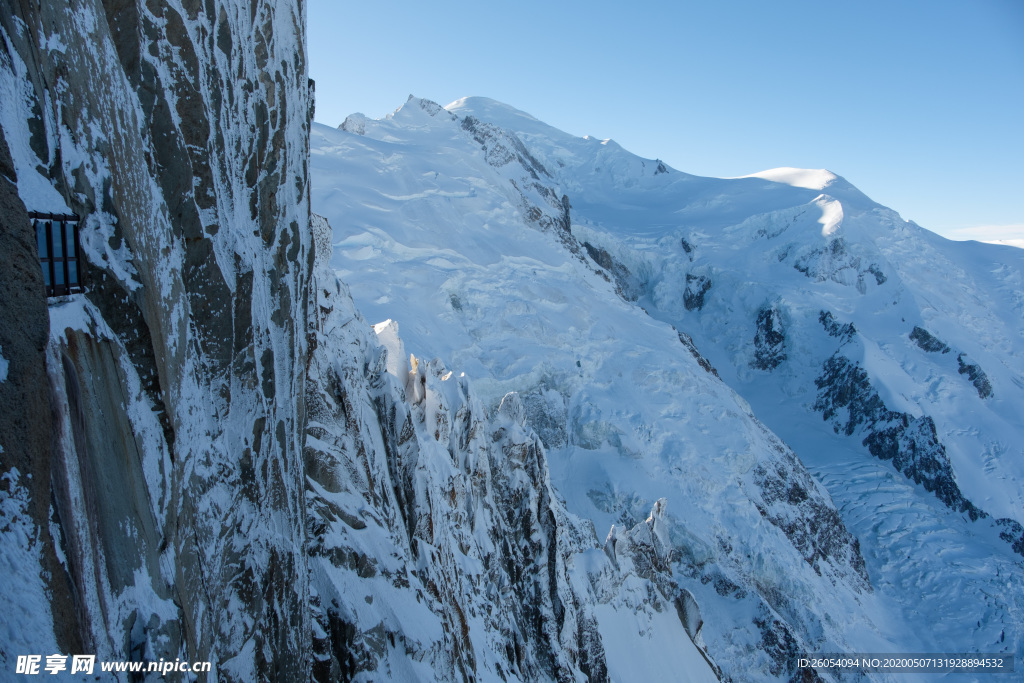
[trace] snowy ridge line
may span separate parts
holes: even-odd
[[[526,156],[493,156],[463,129],[460,117],[429,115],[434,108],[414,99],[384,120],[359,120],[358,132],[313,126],[313,206],[336,226],[335,243],[372,247],[373,258],[344,247],[333,251],[331,267],[344,274],[361,310],[374,320],[401,319],[404,342],[472,375],[485,405],[497,406],[506,392],[515,391],[546,449],[552,482],[571,512],[602,528],[632,528],[644,522],[657,499],[666,498],[672,504],[664,518],[671,542],[671,582],[690,593],[704,614],[729,615],[704,625],[702,635],[709,654],[727,676],[762,671],[768,680],[793,675],[793,653],[812,642],[882,642],[886,638],[872,628],[859,634],[838,626],[803,598],[813,594],[859,623],[872,623],[875,600],[858,547],[824,489],[813,480],[795,455],[756,420],[745,402],[722,383],[677,331],[627,299],[650,297],[658,263],[634,268],[646,258],[620,258],[631,252],[580,217],[589,207],[586,190],[570,199],[570,230],[547,229],[518,208],[533,179]],[[584,187],[557,150],[533,146],[532,133],[516,134],[555,180],[541,197],[559,197],[561,185]],[[624,160],[613,174],[645,171],[616,145],[593,145],[604,160]],[[682,174],[661,173],[629,185],[632,191],[696,181]],[[611,675],[629,677],[626,651],[603,638]],[[640,607],[629,583],[617,582],[621,606]],[[436,256],[454,252],[469,266],[454,271]],[[592,146],[585,141],[572,162],[592,169],[581,155]],[[629,648],[648,647],[644,627]],[[651,667],[662,666],[664,654],[651,652]],[[382,162],[389,172],[365,182]],[[410,248],[416,249],[420,260],[408,259]],[[597,609],[600,631],[607,624]]]
[[[576,138],[495,100],[468,97],[444,107],[415,96],[383,120],[353,114],[338,130],[312,125],[312,88],[305,62],[305,3],[261,0],[29,3],[0,0],[0,291],[0,567],[9,585],[0,605],[12,628],[0,629],[0,658],[9,666],[17,652],[95,652],[107,661],[209,661],[211,680],[596,681],[802,679],[799,657],[809,652],[984,652],[1024,658],[1024,426],[1024,252],[936,238],[829,171],[783,168],[734,179],[700,178],[632,154],[611,140]],[[58,300],[45,299],[30,211],[80,215],[88,292]]]

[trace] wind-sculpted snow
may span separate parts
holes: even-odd
[[[576,555],[577,581],[602,587],[595,613],[611,675],[630,679],[623,653],[650,662],[651,670],[671,670],[671,649],[657,646],[667,627],[660,617],[645,617],[637,639],[614,624],[614,610],[673,605],[684,589],[704,616],[701,634],[709,656],[728,676],[793,676],[796,663],[789,650],[767,654],[761,644],[765,638],[787,639],[797,648],[847,648],[873,641],[872,626],[855,631],[841,626],[845,619],[871,624],[863,601],[873,601],[862,557],[826,492],[811,478],[793,452],[754,418],[745,402],[719,380],[692,340],[627,301],[626,282],[641,301],[650,301],[651,265],[577,219],[576,197],[566,190],[584,182],[569,171],[593,145],[588,140],[565,152],[533,143],[551,131],[516,132],[528,155],[484,117],[455,115],[413,98],[386,120],[350,119],[342,131],[313,126],[314,206],[335,225],[332,265],[348,283],[360,310],[372,320],[398,320],[406,347],[418,356],[443,356],[447,367],[466,374],[481,403],[494,411],[509,391],[517,391],[525,414],[544,440],[553,484],[572,513],[591,521],[596,529],[631,529],[643,523],[658,499],[668,500],[659,514],[672,549],[658,564],[638,559],[631,566],[643,580],[648,565],[664,572],[658,600],[631,581],[598,579],[612,569],[594,566],[592,551]],[[597,144],[613,180],[636,171],[653,184],[691,178],[671,171],[645,174],[658,164],[639,161],[617,146]],[[715,272],[702,272],[715,286],[697,288],[710,301],[719,285]],[[510,154],[491,153],[498,140]],[[408,374],[411,363],[396,369],[398,375]],[[683,297],[685,277],[674,295]]]

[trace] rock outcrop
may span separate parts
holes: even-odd
[[[96,653],[98,660],[211,662],[210,680],[349,680],[361,674],[398,679],[608,680],[591,589],[575,575],[574,556],[598,548],[592,525],[570,515],[551,486],[543,447],[513,392],[490,418],[464,378],[455,378],[439,360],[406,363],[396,327],[373,333],[329,268],[330,226],[309,214],[307,165],[311,94],[303,56],[303,10],[298,3],[86,3],[82,6],[4,7],[0,75],[7,90],[25,94],[5,115],[0,157],[6,302],[2,325],[0,542],[18,592],[4,596],[4,613],[25,615],[22,638],[0,641],[4,667],[26,651]],[[87,293],[46,302],[28,208],[80,215]],[[533,223],[570,238],[568,199],[538,185],[524,189],[522,206]],[[512,138],[469,126],[496,167],[517,159],[529,176],[545,172]]]
[[[687,273],[685,289],[683,295],[683,301],[687,311],[700,310],[705,306],[705,296],[710,290],[712,286],[712,281],[708,276],[696,274]]]
[[[945,354],[950,352],[950,347],[924,329],[916,325],[911,332],[910,337],[922,350],[933,353],[938,352]]]
[[[958,369],[959,374],[967,376],[977,391],[980,398],[985,399],[992,396],[992,387],[987,375],[978,364],[970,362],[964,353],[957,355]]]
[[[387,201],[476,199],[491,241],[504,229],[532,251],[500,262],[525,274],[501,324],[562,348],[536,345],[516,358],[500,343],[485,358],[502,372],[475,385],[443,361],[408,355],[396,322],[369,326],[332,266],[333,234],[326,220],[310,214],[309,141],[313,99],[304,56],[304,4],[296,0],[84,0],[71,4],[0,1],[0,289],[0,568],[7,582],[0,609],[14,627],[0,634],[0,669],[27,653],[91,653],[102,661],[208,661],[208,680],[618,680],[648,654],[702,677],[796,678],[795,657],[805,651],[863,643],[848,623],[879,625],[862,548],[822,485],[719,376],[737,377],[721,347],[743,358],[742,376],[784,384],[791,371],[766,373],[801,351],[807,318],[785,298],[751,294],[722,263],[709,261],[719,232],[681,213],[661,247],[688,264],[665,281],[694,320],[693,338],[646,309],[655,259],[632,259],[583,210],[594,211],[594,193],[571,178],[536,128],[533,137],[411,97],[407,119],[443,127],[480,162],[466,192],[403,194]],[[932,417],[889,409],[863,367],[841,348],[823,364],[815,407],[827,421],[973,519],[988,516],[961,492]],[[780,245],[757,265],[785,263],[788,277],[887,301],[891,285],[870,252],[836,234],[844,215],[822,204],[825,242]],[[79,216],[85,293],[45,300],[31,210]],[[481,289],[454,276],[435,291],[448,321],[481,345],[495,322]],[[706,184],[628,155],[611,141],[586,141],[612,167],[600,177],[617,184],[638,169],[645,182]],[[910,337],[922,351],[950,354],[982,399],[1007,389],[967,356],[916,327]],[[332,134],[371,142],[377,123],[355,114]],[[1024,526],[1010,518],[994,520],[997,535],[1024,555]],[[859,333],[822,310],[818,321],[843,347]],[[797,227],[801,207],[757,235],[772,240]],[[733,307],[744,314],[738,343],[718,337]],[[602,547],[592,523],[569,509],[614,523]],[[473,229],[456,210],[437,226]],[[430,269],[469,272],[453,261],[430,259]],[[749,364],[750,320],[756,315],[754,362]],[[544,316],[531,309],[529,297],[546,298]],[[564,501],[551,481],[576,486]],[[726,204],[702,203],[705,219]],[[998,366],[959,339],[987,368]]]
[[[992,393],[992,387],[987,375],[978,364],[971,362],[963,352],[957,354],[958,373],[967,376],[978,393],[979,398],[984,399],[991,397]],[[925,352],[947,354],[952,350],[949,346],[921,327],[915,325],[909,337]]]
[[[311,334],[319,351],[311,356],[306,394],[309,418],[305,451],[314,634],[314,681],[349,680],[359,674],[406,680],[464,680],[512,676],[522,680],[606,680],[603,650],[588,596],[579,594],[569,577],[574,554],[597,546],[593,527],[569,515],[551,487],[542,443],[527,425],[525,409],[517,394],[508,394],[491,418],[464,377],[456,377],[439,359],[410,366],[394,322],[378,326],[379,340],[355,309],[346,289],[327,268],[319,270],[314,302],[317,313]],[[420,662],[424,669],[418,674],[411,662]]]
[[[770,371],[776,368],[787,359],[784,328],[779,311],[773,306],[764,306],[758,311],[754,340],[754,357],[750,365],[757,369]]]
[[[964,496],[955,478],[944,446],[938,437],[933,419],[928,416],[915,417],[906,413],[890,410],[873,387],[866,372],[839,352],[827,360],[816,383],[819,390],[814,409],[821,412],[824,420],[831,422],[836,433],[862,436],[862,442],[875,457],[891,461],[896,469],[923,486],[953,510],[966,513],[974,522],[991,516]],[[1002,518],[994,521],[1000,529],[999,535],[1019,554],[1024,555],[1024,527],[1012,519]],[[979,388],[979,397],[986,397]]]

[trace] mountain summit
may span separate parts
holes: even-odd
[[[495,101],[471,97],[446,107],[415,97],[381,121],[353,113],[338,130],[312,124],[313,88],[306,69],[304,3],[293,0],[234,2],[29,3],[0,0],[0,292],[0,554],[6,590],[0,593],[0,678],[43,670],[67,680],[174,677],[209,681],[593,681],[839,680],[843,674],[800,665],[801,655],[818,652],[967,652],[1021,654],[1024,544],[1020,407],[1024,398],[1022,251],[982,245],[954,245],[908,223],[829,172],[779,169],[737,179],[700,178],[632,154],[613,141],[574,137]]]
[[[793,675],[791,656],[797,651],[1019,651],[1017,615],[1024,593],[1002,578],[1019,574],[1024,546],[1021,436],[1017,407],[1024,403],[1024,303],[1017,294],[1024,269],[1024,253],[1008,248],[949,242],[899,218],[830,171],[781,168],[733,179],[704,178],[635,156],[614,143],[569,135],[507,105],[485,98],[464,98],[444,107],[414,97],[387,119],[361,122],[359,131],[313,127],[313,208],[335,226],[332,265],[349,284],[356,303],[371,320],[397,319],[406,346],[418,356],[444,358],[494,408],[508,391],[518,392],[526,418],[545,445],[554,487],[571,513],[615,534],[644,520],[655,501],[666,500],[662,520],[670,546],[671,581],[694,597],[704,618],[703,641],[724,672],[747,680],[753,667],[768,678]],[[609,671],[624,678],[640,650],[647,661],[658,661],[657,640],[641,638],[620,660],[605,640]],[[598,607],[599,631],[610,635],[612,613]],[[618,624],[624,604],[610,597]]]

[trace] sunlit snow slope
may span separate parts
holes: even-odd
[[[727,674],[743,680],[790,678],[800,651],[1014,652],[1021,656],[1024,450],[1018,409],[1024,404],[1023,252],[1006,247],[948,242],[908,223],[830,172],[780,169],[733,180],[691,176],[625,151],[614,142],[573,137],[492,99],[470,98],[445,107],[414,98],[379,122],[355,114],[338,130],[315,125],[312,132],[313,208],[334,226],[333,264],[369,321],[398,320],[407,350],[465,373],[484,402],[494,407],[508,391],[517,391],[546,447],[554,485],[571,512],[593,521],[601,537],[632,527],[663,497],[674,582],[697,598],[709,653]],[[626,628],[621,617],[644,598],[619,585],[596,610],[612,677],[636,681],[672,668],[672,653],[653,622]],[[616,583],[597,579],[585,552],[576,563],[578,580],[605,587]],[[651,670],[630,669],[626,661],[642,652]]]

